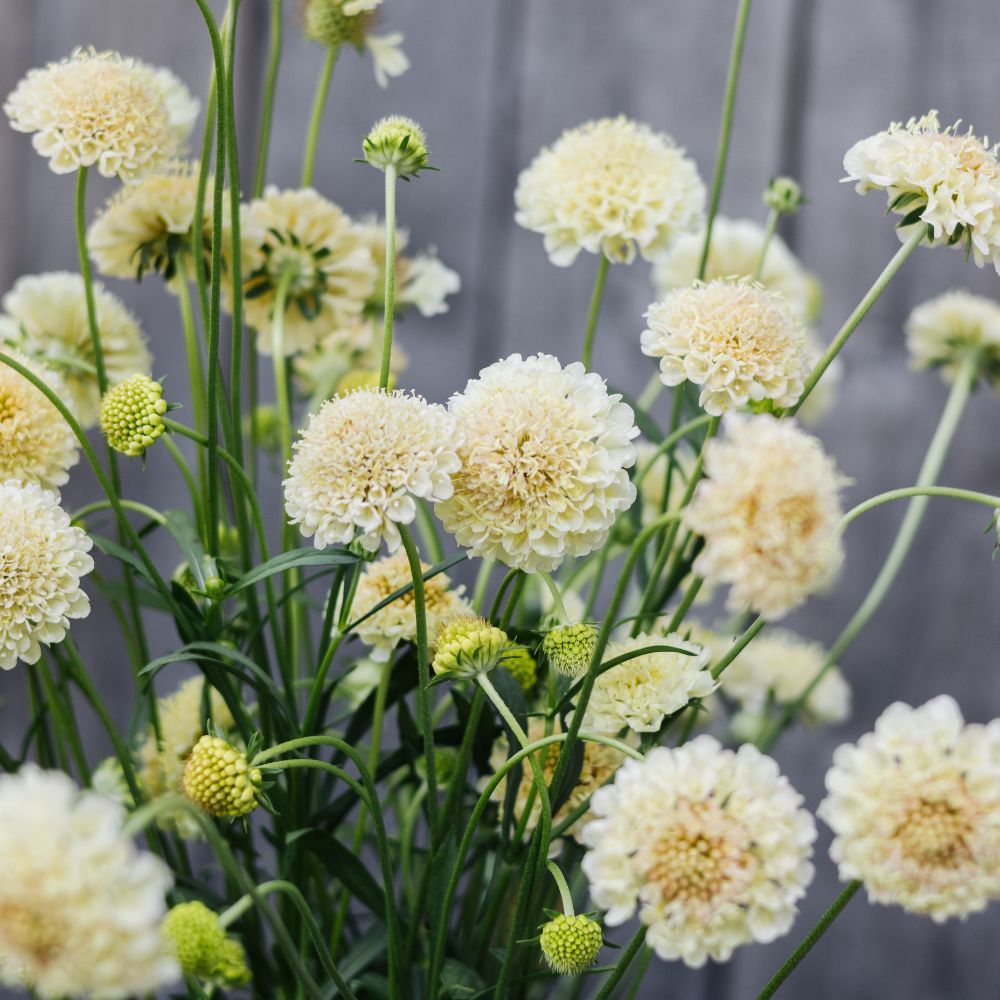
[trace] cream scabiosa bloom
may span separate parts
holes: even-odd
[[[20,278],[2,300],[4,315],[0,317],[0,339],[39,359],[62,377],[67,391],[66,401],[84,428],[92,426],[97,420],[100,401],[83,281],[78,273],[50,272]],[[151,358],[138,322],[118,298],[96,282],[94,289],[97,319],[108,380],[112,385],[138,373],[150,374]]]
[[[642,353],[659,359],[661,381],[669,387],[690,381],[702,387],[699,402],[708,413],[718,416],[734,407],[767,400],[783,408],[798,400],[808,369],[806,332],[782,298],[749,281],[721,279],[668,293],[662,301],[652,304],[645,315],[647,326],[641,337]]]
[[[519,177],[515,195],[517,224],[544,235],[546,252],[557,266],[571,265],[581,250],[604,254],[610,261],[631,262],[637,251],[647,260],[665,252],[679,234],[697,229],[703,222],[705,190],[695,165],[670,137],[621,116],[591,121],[563,133],[553,146],[543,149]]]
[[[525,358],[517,353],[482,370],[478,379],[470,380],[464,392],[453,396],[448,405],[464,438],[458,449],[461,462],[452,497],[437,504],[436,511],[446,530],[474,555],[497,559],[515,569],[552,571],[568,556],[584,555],[602,546],[618,513],[631,505],[637,494],[625,471],[635,462],[633,410],[617,395],[608,393],[603,380],[577,362],[563,368],[554,356],[540,354]]]
[[[188,135],[198,111],[198,103],[179,79],[168,70],[158,70],[119,54],[78,48],[66,59],[30,71],[8,97],[3,108],[14,130],[33,134],[33,145],[57,174],[95,165],[102,175],[132,183],[176,155]]]
[[[910,119],[906,124],[892,123],[887,130],[856,143],[844,156],[845,181],[856,181],[856,191],[885,190],[890,209],[912,221],[900,228],[900,239],[908,239],[913,226],[930,226],[932,243],[969,247],[980,268],[989,260],[1000,274],[1000,165],[997,146],[992,147],[969,131],[959,134],[957,125],[942,129],[935,110],[922,117]]]
[[[826,779],[827,794],[818,813],[836,834],[830,852],[842,880],[862,880],[872,901],[898,905],[911,912],[929,915],[937,922],[979,911],[1000,896],[1000,720],[986,725],[965,725],[959,706],[948,696],[938,697],[917,708],[901,703],[892,704],[876,722],[874,732],[862,736],[856,745],[839,746]]]
[[[391,553],[401,545],[398,525],[414,521],[417,498],[432,502],[446,501],[453,493],[452,477],[461,466],[457,452],[463,438],[454,417],[441,406],[427,403],[422,397],[376,389],[361,389],[328,401],[310,420],[293,447],[295,451],[284,485],[285,506],[291,524],[298,524],[304,536],[313,537],[316,548],[349,543],[359,531],[361,545],[368,551],[376,551],[384,537]]]
[[[727,418],[724,438],[710,440],[705,449],[705,477],[683,516],[685,525],[705,538],[705,547],[695,563],[694,571],[711,583],[731,585],[728,606],[733,611],[751,610],[772,619],[781,617],[831,582],[843,559],[839,488],[845,482],[819,443],[788,420],[778,420],[768,415],[746,416],[734,414]]]
[[[93,569],[94,563],[89,554],[93,542],[85,532],[72,525],[56,494],[31,483],[8,481],[0,485],[0,669],[11,670],[19,660],[31,664],[39,660],[42,644],[48,645],[64,639],[71,619],[85,618],[90,612],[89,598],[81,588],[81,579]]]
[[[678,749],[654,748],[643,761],[625,760],[612,783],[594,793],[590,807],[598,818],[585,827],[582,838],[589,849],[582,862],[594,904],[607,911],[605,921],[612,926],[623,924],[636,913],[648,928],[647,943],[664,960],[680,958],[690,967],[701,967],[708,958],[726,962],[739,944],[773,941],[788,931],[814,871],[810,862],[816,827],[800,796],[780,773],[775,762],[747,744],[735,752],[723,749],[715,739],[703,734]]]
[[[120,805],[96,793],[78,790],[69,777],[57,771],[44,771],[29,763],[17,773],[0,776],[0,910],[0,980],[10,986],[29,986],[42,997],[117,998],[153,992],[179,978],[179,970],[161,935],[161,922],[166,913],[165,895],[173,885],[169,870],[156,856],[139,851],[121,830],[126,815]]]

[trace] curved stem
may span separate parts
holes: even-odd
[[[761,280],[767,256],[780,216],[778,210],[771,208],[768,214],[765,226],[763,239],[760,252],[753,276],[753,280],[757,282]]]
[[[764,617],[758,617],[744,632],[742,636],[734,642],[723,656],[711,669],[712,678],[718,679],[724,671],[762,629],[766,623]]]
[[[283,23],[282,8],[283,0],[271,0],[269,31],[270,39],[269,58],[262,99],[259,142],[252,193],[253,198],[258,198],[262,194],[266,178],[273,116],[274,99],[283,43]]]
[[[594,340],[604,292],[609,265],[609,260],[601,250],[590,302],[587,324],[581,358],[584,367],[589,370],[591,366]]]
[[[570,889],[564,875],[555,862],[550,859],[547,862],[547,867],[557,886],[562,904],[564,914],[568,916],[575,916],[575,911],[572,896]]]
[[[1000,510],[1000,496],[958,488],[933,486],[914,486],[891,490],[877,495],[859,504],[846,513],[842,519],[842,525],[846,526],[862,514],[879,506],[900,499],[915,497],[941,497],[961,500]]]
[[[681,426],[675,431],[666,436],[649,456],[641,468],[636,472],[633,481],[637,487],[649,473],[663,453],[670,450],[686,436],[710,424],[714,418],[709,415],[705,414],[690,421]]]
[[[166,519],[162,513],[151,507],[139,502],[120,499],[119,502],[122,508],[140,513],[160,525],[166,524]],[[69,516],[72,522],[82,521],[90,514],[102,510],[111,509],[112,505],[109,500],[96,501],[79,508]]]
[[[560,624],[564,625],[568,623],[568,617],[559,587],[550,574],[542,571],[536,571],[536,575],[541,579],[548,589],[553,601],[553,607]]]
[[[396,185],[396,167],[390,163],[385,169],[385,262],[384,285],[384,319],[382,351],[380,373],[380,388],[387,389],[389,380],[391,359],[395,297],[396,259],[396,211],[395,207]]]
[[[333,72],[339,52],[339,45],[328,47],[314,97],[304,152],[301,186],[308,187],[312,185],[317,144]]]

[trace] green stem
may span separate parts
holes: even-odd
[[[284,349],[284,321],[288,294],[293,276],[291,272],[285,272],[280,277],[276,286],[272,322],[273,350],[273,367],[276,403],[278,412],[283,476],[291,459],[292,449],[292,428],[293,422],[291,402],[288,390],[287,360]]]
[[[996,509],[1000,509],[1000,496],[957,488],[932,486],[914,486],[891,490],[868,499],[850,510],[842,519],[842,524],[846,526],[862,514],[881,505],[899,499],[919,496],[958,499]]]
[[[389,380],[392,346],[395,297],[396,261],[396,167],[392,164],[388,164],[385,169],[385,263],[384,286],[384,322],[382,351],[380,373],[380,388],[387,389]]]
[[[328,47],[314,97],[304,152],[301,186],[308,187],[312,185],[317,144],[334,68],[339,54],[339,44]]]
[[[575,916],[575,911],[571,891],[563,873],[553,860],[547,860],[547,867],[555,882],[559,892],[564,914],[568,916]]]
[[[765,226],[763,239],[760,252],[753,276],[754,282],[760,282],[766,261],[767,254],[774,236],[777,224],[781,214],[778,210],[771,208],[768,214]]]
[[[84,288],[89,331],[99,392],[103,396],[108,386],[105,361],[97,318],[91,266],[87,247],[86,228],[86,195],[88,167],[82,166],[78,168],[75,193],[75,212],[76,236],[79,261]]]
[[[594,1000],[608,1000],[625,975],[632,961],[644,944],[648,928],[643,926],[635,934],[625,949],[608,978],[604,983]]]
[[[690,421],[668,435],[664,439],[649,456],[641,468],[637,471],[633,481],[637,487],[650,472],[662,454],[670,450],[685,437],[697,430],[710,424],[714,418],[709,415],[705,414]]]
[[[568,624],[569,619],[563,602],[562,595],[556,582],[549,573],[541,571],[536,571],[536,575],[541,579],[548,589],[551,595],[555,612],[558,618],[559,624],[563,625]]]
[[[601,250],[589,307],[588,316],[581,359],[585,368],[589,370],[591,367],[593,348],[609,265],[609,260]]]
[[[191,300],[187,270],[183,255],[178,255],[176,281],[181,318],[187,356],[194,423],[195,428],[201,433],[206,433],[208,423],[203,390],[205,379],[204,364],[195,326]],[[205,489],[206,472],[204,458],[199,457],[199,477],[203,493]]]
[[[252,196],[257,199],[262,193],[266,179],[276,86],[281,57],[283,38],[282,0],[271,0],[269,29],[270,43],[268,64],[262,100],[259,141]]]
[[[718,679],[721,675],[742,651],[763,628],[766,623],[764,617],[758,617],[744,632],[742,636],[734,642],[723,656],[711,669],[712,678]]]
[[[162,513],[142,503],[121,499],[119,502],[122,508],[140,513],[160,525],[166,524],[166,519]],[[76,522],[82,521],[90,514],[102,510],[110,509],[112,505],[109,500],[93,501],[70,514],[71,521]]]
[[[36,668],[40,675],[47,702],[53,719],[58,729],[62,734],[74,760],[81,782],[88,786],[90,782],[90,773],[72,706],[58,692],[51,676],[46,657],[42,655],[39,660]]]

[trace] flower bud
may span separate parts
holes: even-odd
[[[542,649],[550,664],[557,673],[576,679],[583,676],[589,667],[598,638],[598,633],[595,627],[588,623],[578,623],[559,627],[548,633],[542,643]]]
[[[499,663],[510,643],[506,633],[479,616],[455,616],[443,623],[438,634],[435,653],[432,664],[435,673],[467,678],[490,671]]]
[[[600,924],[585,915],[571,915],[559,914],[542,927],[539,942],[544,959],[552,971],[560,975],[579,975],[595,962],[603,944],[603,936]]]
[[[372,9],[375,5],[369,0],[307,0],[304,10],[304,32],[307,38],[324,44],[332,48],[345,44],[361,49],[364,45],[373,17]]]
[[[100,426],[109,444],[114,450],[132,457],[142,456],[147,448],[164,432],[162,417],[167,411],[169,404],[162,398],[163,390],[161,383],[143,374],[137,374],[108,389],[102,398],[99,414]]]
[[[792,178],[785,176],[780,176],[771,179],[765,192],[763,198],[765,205],[777,212],[783,214],[790,214],[796,212],[805,202],[799,184]]]
[[[204,734],[195,745],[185,764],[182,779],[183,793],[209,815],[234,817],[249,814],[258,804],[256,794],[261,782],[261,771],[249,766],[245,753],[221,738]]]
[[[428,154],[425,132],[413,119],[398,115],[383,118],[374,125],[363,143],[364,159],[371,165],[383,171],[392,166],[399,177],[415,176],[422,169],[427,169]]]
[[[249,981],[250,975],[242,946],[234,939],[228,937],[216,913],[199,901],[192,901],[173,906],[164,920],[163,933],[170,944],[185,975],[227,986],[242,986]]]
[[[534,685],[537,678],[537,663],[534,657],[528,649],[522,646],[512,645],[505,650],[500,661],[500,665],[508,669],[519,686],[527,693]]]

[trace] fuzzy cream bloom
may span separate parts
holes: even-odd
[[[599,818],[587,825],[582,836],[589,849],[582,862],[594,903],[606,911],[607,925],[622,925],[636,913],[648,929],[647,944],[664,960],[680,958],[690,967],[701,967],[708,958],[726,962],[736,947],[754,941],[767,944],[786,933],[792,926],[797,906],[814,874],[810,859],[816,832],[812,816],[802,808],[802,800],[772,760],[747,744],[735,752],[723,749],[713,737],[703,734],[678,749],[656,748],[642,761],[625,761],[612,784],[595,792],[591,807]]]
[[[702,646],[683,640],[677,633],[663,636],[641,633],[636,636],[609,643],[604,656],[605,662],[656,645],[669,645],[685,652],[656,651],[637,655],[599,674],[595,681],[583,723],[584,730],[613,733],[626,726],[637,733],[658,732],[666,717],[686,706],[691,699],[709,696],[718,685],[707,669],[710,654]]]
[[[936,923],[977,912],[1000,896],[1000,720],[984,725],[965,725],[959,706],[948,696],[937,697],[917,708],[901,703],[892,704],[877,720],[874,731],[861,737],[857,744],[838,747],[826,779],[827,794],[818,813],[836,834],[830,850],[842,880],[861,879],[872,902],[898,905],[910,912],[929,915]]]
[[[96,793],[78,790],[70,778],[61,772],[44,771],[29,762],[18,773],[0,776],[0,967],[0,982],[23,988],[28,986],[45,998],[80,997],[110,1000],[151,993],[179,979],[179,970],[161,934],[161,922],[166,912],[165,895],[173,885],[169,870],[156,856],[139,850],[121,831],[126,814],[120,805]]]
[[[46,489],[56,489],[66,483],[69,477],[68,471],[79,459],[79,447],[76,437],[60,413],[39,389],[12,368],[0,363],[0,482],[14,479],[37,484]],[[66,395],[65,385],[59,375],[15,351],[14,359],[34,373],[61,399]]]
[[[284,191],[270,185],[262,197],[249,202],[248,215],[254,230],[262,235],[255,268],[249,262],[244,268],[244,310],[247,322],[259,332],[258,344],[264,353],[273,354],[276,348],[274,314],[279,283],[286,282],[287,291],[282,328],[282,348],[285,355],[312,348],[324,334],[362,312],[375,281],[374,268],[360,231],[340,208],[310,188]],[[234,291],[227,281],[223,287],[230,310]]]
[[[997,149],[971,132],[960,133],[957,125],[942,129],[935,110],[922,117],[910,119],[905,125],[893,122],[887,130],[858,142],[844,155],[845,181],[856,181],[856,190],[863,194],[870,190],[885,190],[890,209],[904,218],[899,230],[901,240],[909,238],[913,226],[930,226],[933,242],[969,248],[980,268],[989,260],[1000,274],[1000,166]]]
[[[156,169],[180,150],[197,114],[198,104],[181,81],[168,70],[159,70],[117,53],[78,48],[67,58],[30,71],[7,98],[3,109],[15,130],[33,134],[33,145],[57,174],[95,165],[101,175],[131,182]]]
[[[582,556],[602,546],[618,513],[632,505],[636,492],[625,471],[635,462],[633,410],[616,394],[609,394],[602,379],[576,362],[563,368],[554,356],[540,354],[525,358],[517,353],[486,368],[448,403],[465,441],[458,448],[462,468],[454,478],[455,495],[435,508],[446,530],[474,556],[495,558],[515,569],[553,571],[568,556]]]
[[[664,385],[675,386],[687,381],[701,386],[700,405],[711,415],[719,415],[734,407],[767,400],[782,408],[797,401],[809,370],[805,329],[782,298],[749,281],[721,279],[670,292],[660,301],[651,305],[645,316],[647,326],[641,337],[642,353],[659,359],[660,378]]]
[[[384,662],[399,643],[414,640],[416,636],[416,617],[412,589],[360,623],[354,631],[361,640],[373,648],[373,657]],[[351,619],[356,619],[412,581],[408,559],[404,551],[400,550],[366,566],[360,577],[350,613]],[[472,609],[464,597],[464,585],[453,586],[447,574],[440,573],[423,581],[428,635],[435,636],[444,621],[456,615],[472,615]],[[421,568],[425,573],[431,566],[421,563]]]
[[[703,224],[705,189],[694,162],[668,136],[621,116],[591,121],[563,133],[551,147],[544,148],[519,177],[515,195],[515,221],[524,228],[543,234],[546,251],[554,265],[569,266],[581,251],[604,254],[610,261],[631,262],[637,251],[649,261],[664,253],[679,234],[693,231]]]
[[[0,485],[0,669],[11,670],[19,660],[31,664],[39,660],[42,644],[50,645],[64,639],[71,619],[85,618],[90,612],[89,598],[81,588],[81,579],[95,567],[91,556],[92,540],[83,530],[71,525],[69,517],[59,504],[58,495],[33,484],[11,480]]]
[[[67,391],[65,401],[85,429],[97,421],[100,400],[83,281],[80,275],[66,272],[49,272],[20,278],[2,300],[4,315],[0,317],[0,339],[37,358],[61,375]],[[118,299],[98,282],[94,286],[97,319],[108,382],[115,384],[137,373],[150,374],[151,358],[137,320]]]
[[[603,934],[600,924],[588,916],[581,914],[574,915],[558,914],[545,923],[541,928],[539,944],[545,962],[553,972],[559,975],[578,976],[594,964],[603,945]]]
[[[780,421],[768,415],[751,416],[732,415],[727,419],[724,438],[709,441],[705,454],[705,475],[684,515],[684,524],[705,539],[705,546],[693,569],[710,583],[731,585],[728,606],[731,611],[751,610],[774,620],[783,616],[833,580],[843,560],[839,488],[845,481],[818,441],[787,420]]]
[[[740,278],[754,279],[766,235],[764,227],[751,220],[716,217],[713,224],[710,249],[704,277],[705,281]],[[764,288],[781,296],[799,320],[807,322],[814,318],[817,295],[815,280],[779,236],[775,234],[769,243],[763,269],[758,280]],[[686,233],[679,236],[669,252],[654,263],[652,274],[658,297],[663,298],[671,291],[688,287],[697,280],[705,233],[703,229],[696,233]]]
[[[427,403],[422,397],[375,389],[361,389],[328,401],[309,421],[296,443],[284,487],[285,506],[291,524],[298,524],[304,537],[313,537],[316,548],[349,543],[359,531],[361,544],[368,551],[376,551],[384,538],[391,553],[402,543],[397,525],[411,523],[416,515],[416,499],[439,503],[452,495],[452,477],[460,467],[457,451],[462,439],[455,420],[442,406]]]
[[[994,389],[1000,389],[1000,302],[962,290],[953,290],[926,302],[914,309],[906,323],[906,336],[912,364],[916,368],[939,368],[946,381],[953,381],[964,354],[977,352],[979,371]]]

